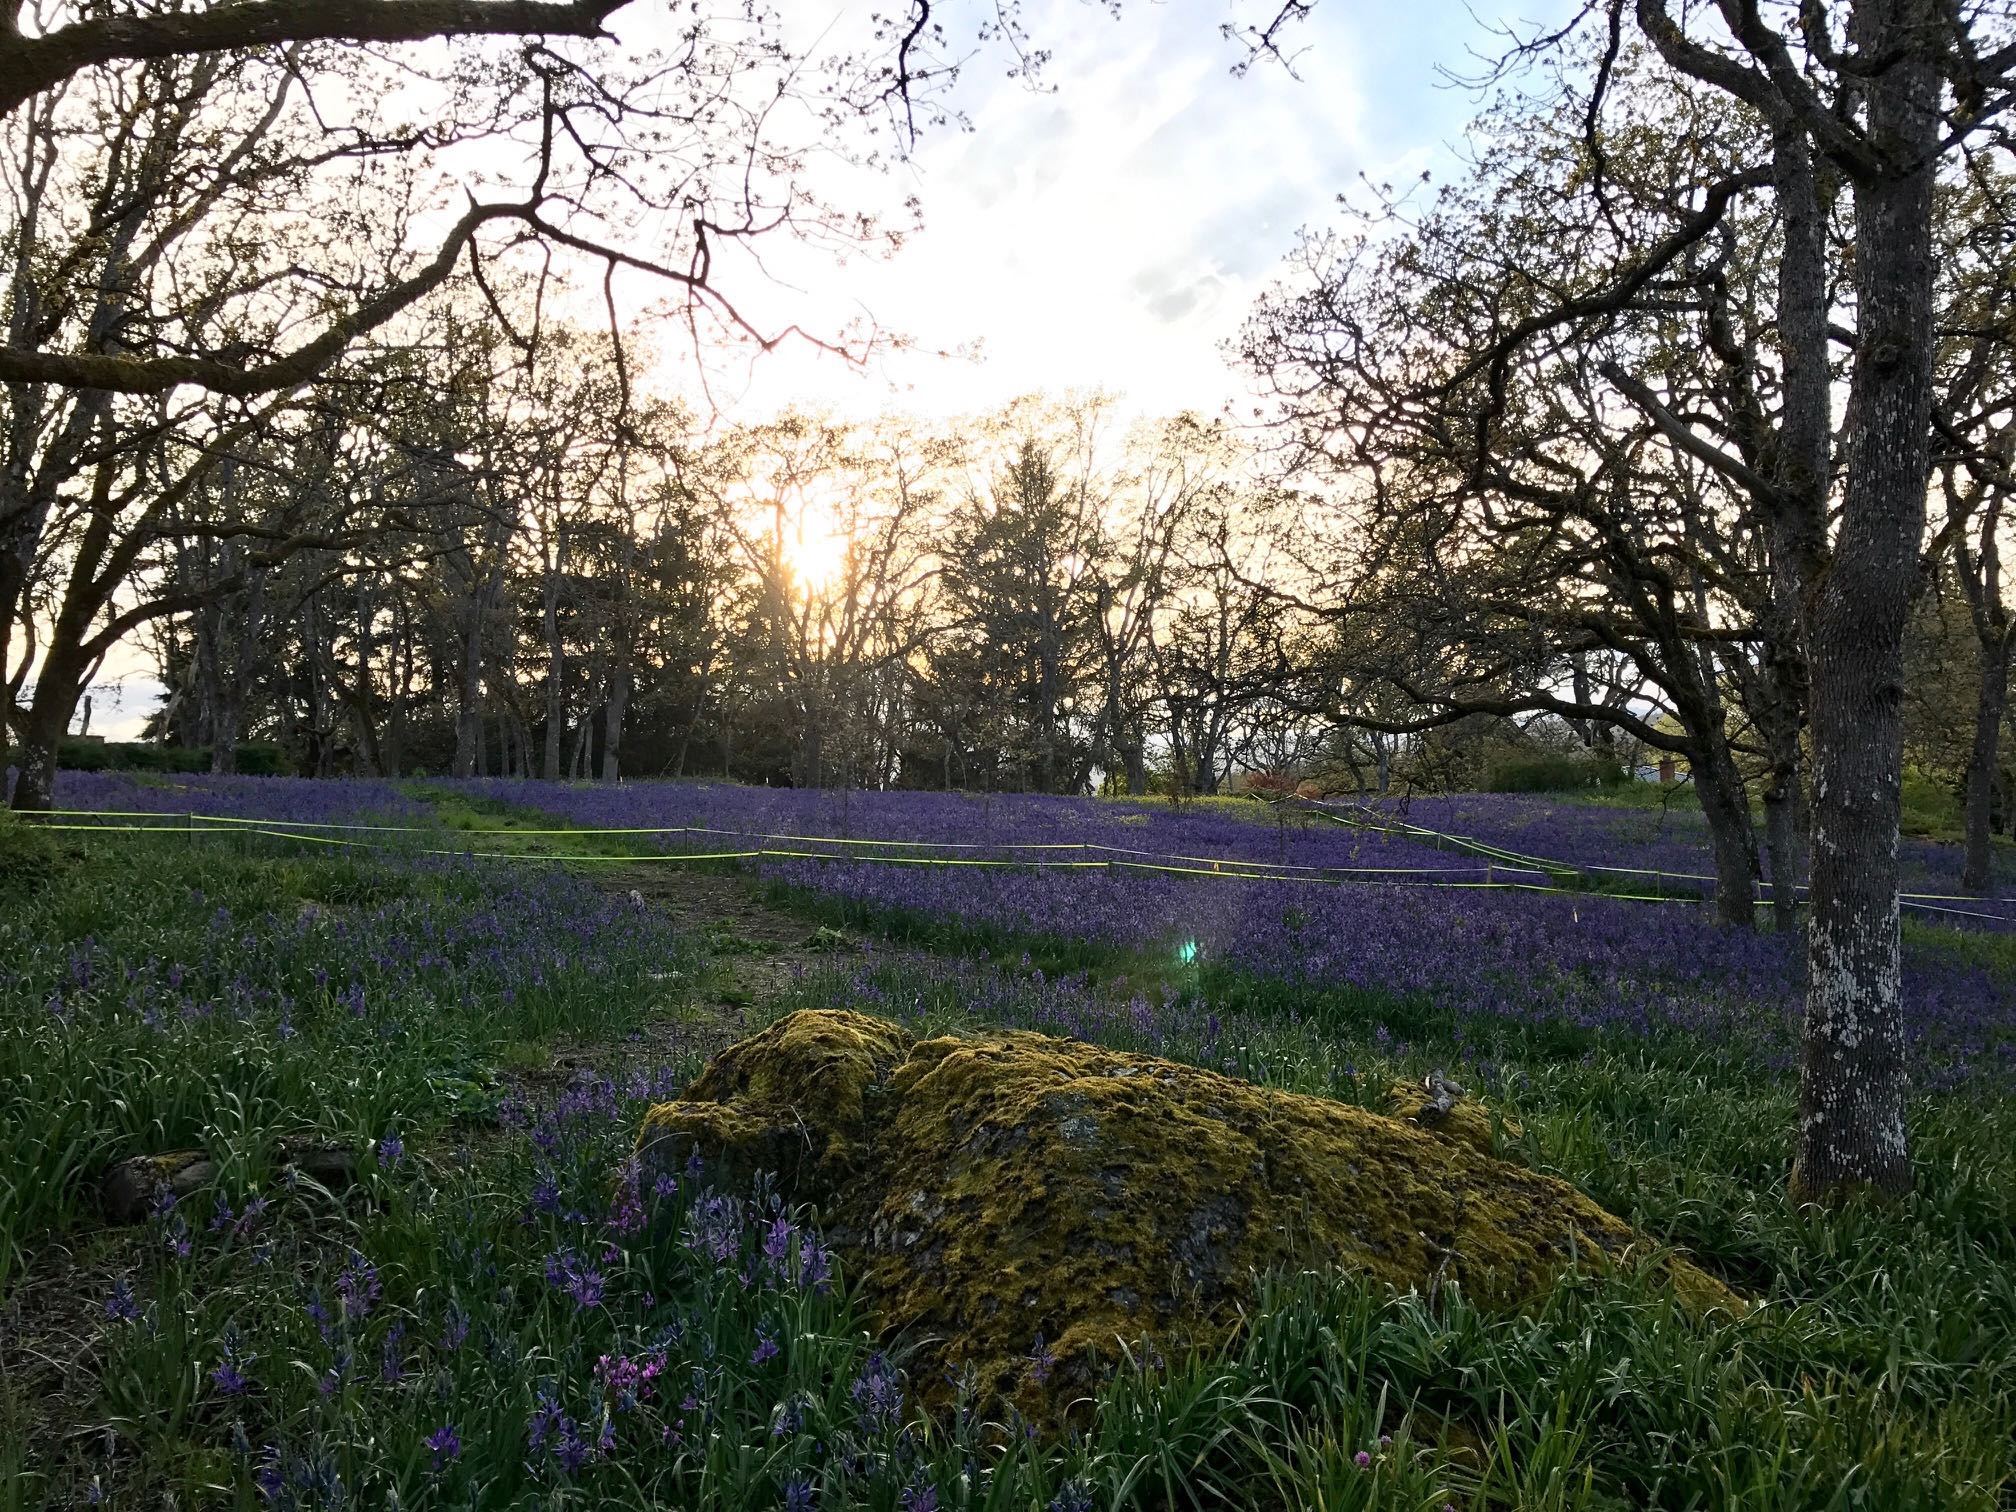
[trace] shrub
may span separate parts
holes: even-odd
[[[185,747],[147,741],[116,742],[66,738],[58,748],[58,766],[65,770],[84,772],[131,771],[178,774],[208,773],[211,767],[211,750],[207,747]],[[236,746],[235,772],[245,775],[266,776],[290,774],[294,767],[285,750],[276,744],[247,742]]]
[[[1629,780],[1629,773],[1615,760],[1585,753],[1541,753],[1508,758],[1494,764],[1487,775],[1486,789],[1495,792],[1567,792],[1622,785]]]
[[[0,810],[0,898],[16,898],[28,896],[49,884],[61,868],[64,857],[50,835],[19,819],[8,811]]]

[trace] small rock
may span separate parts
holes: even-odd
[[[108,1221],[119,1226],[145,1220],[163,1189],[180,1201],[215,1183],[220,1167],[202,1151],[186,1150],[130,1157],[113,1164],[100,1179],[101,1205]],[[275,1158],[283,1176],[290,1171],[335,1192],[355,1184],[358,1157],[346,1147],[293,1139],[282,1141]]]
[[[131,1157],[112,1166],[101,1179],[101,1200],[107,1220],[114,1224],[135,1224],[147,1217],[159,1193],[164,1189],[180,1200],[215,1181],[218,1168],[202,1151],[187,1150]]]
[[[291,1140],[282,1142],[280,1162],[283,1172],[291,1170],[333,1192],[340,1191],[355,1183],[357,1176],[357,1155],[346,1147]]]

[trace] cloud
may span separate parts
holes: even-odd
[[[983,408],[1030,389],[1077,387],[1123,391],[1140,409],[1214,408],[1245,389],[1221,352],[1304,223],[1326,221],[1360,170],[1379,172],[1403,154],[1433,151],[1417,130],[1442,118],[1415,98],[1412,111],[1379,111],[1381,130],[1367,134],[1375,91],[1362,77],[1376,64],[1381,101],[1432,91],[1434,51],[1364,27],[1365,6],[1323,5],[1306,29],[1296,79],[1269,65],[1232,77],[1238,50],[1218,33],[1223,7],[1191,3],[1127,6],[1118,20],[1077,0],[1029,6],[1030,34],[1054,53],[1042,94],[978,61],[962,79],[958,100],[975,129],[926,139],[900,185],[920,196],[927,224],[890,263],[849,267],[842,279],[848,302],[934,349],[984,341],[988,359],[978,365],[917,355],[897,359],[865,384],[835,364],[769,358],[754,371],[740,408],[755,414],[798,399],[858,412],[893,406],[947,414]],[[808,269],[799,281],[816,309],[816,275]]]
[[[858,315],[915,338],[918,350],[879,361],[865,374],[801,350],[743,363],[715,393],[733,418],[756,418],[796,402],[864,415],[892,408],[945,416],[983,410],[1029,390],[1075,388],[1124,393],[1134,410],[1213,409],[1249,394],[1248,380],[1223,355],[1253,303],[1292,249],[1299,228],[1335,224],[1338,196],[1356,191],[1360,178],[1411,184],[1425,168],[1447,169],[1477,100],[1439,70],[1469,65],[1501,44],[1491,9],[1443,1],[1374,5],[1325,0],[1295,37],[1295,77],[1266,62],[1234,78],[1239,49],[1220,34],[1220,23],[1243,12],[1222,0],[1125,4],[1117,17],[1088,0],[1031,0],[1023,9],[1032,41],[1053,53],[1040,90],[1005,76],[999,54],[970,63],[955,97],[974,129],[928,134],[911,164],[846,190],[892,202],[914,192],[926,223],[891,260],[835,263],[784,248],[765,248],[765,266],[799,294],[757,284],[747,303],[774,327],[794,320],[820,331]],[[1564,17],[1573,0],[1519,0],[1522,28]],[[984,361],[940,358],[944,349],[982,349]]]

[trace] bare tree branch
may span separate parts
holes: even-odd
[[[214,4],[203,10],[146,15],[94,16],[40,36],[25,36],[10,28],[0,29],[0,115],[10,113],[38,92],[54,87],[85,69],[103,64],[235,50],[266,45],[329,40],[392,43],[451,36],[524,35],[604,36],[604,21],[628,0],[571,0],[563,5],[536,0],[251,0],[240,4]]]

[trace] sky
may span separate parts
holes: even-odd
[[[1475,68],[1478,53],[1498,49],[1491,29],[1560,9],[1536,0],[1499,7],[1491,0],[1325,0],[1287,36],[1295,77],[1267,59],[1235,78],[1243,50],[1220,33],[1222,23],[1273,14],[1267,0],[1124,0],[1118,16],[1092,0],[1030,0],[1022,14],[1033,42],[1052,51],[1039,90],[1005,75],[1003,54],[970,63],[951,98],[972,125],[931,130],[879,191],[917,196],[924,228],[888,261],[771,257],[804,300],[752,301],[827,328],[855,312],[918,343],[862,373],[799,348],[738,365],[712,395],[731,418],[757,418],[793,403],[823,403],[843,412],[971,413],[1038,389],[1107,389],[1142,413],[1250,408],[1247,385],[1223,353],[1303,227],[1337,224],[1337,196],[1368,178],[1402,184],[1449,165],[1476,98],[1437,70]]]
[[[982,55],[967,67],[949,100],[971,123],[928,130],[904,164],[848,185],[850,195],[893,206],[914,195],[924,224],[893,257],[876,260],[765,246],[766,272],[736,269],[735,293],[764,318],[831,330],[859,315],[916,343],[860,370],[800,346],[718,368],[708,394],[723,421],[757,420],[793,404],[865,416],[895,409],[929,417],[979,413],[1031,391],[1102,390],[1120,397],[1124,414],[1251,412],[1250,387],[1223,350],[1303,229],[1337,224],[1337,198],[1367,179],[1402,184],[1452,168],[1476,97],[1444,76],[1499,50],[1499,27],[1527,30],[1562,7],[1554,0],[1325,0],[1283,39],[1295,74],[1266,59],[1235,78],[1242,51],[1219,28],[1272,15],[1267,0],[1123,0],[1118,16],[1097,0],[1026,0],[1022,15],[1032,43],[1052,53],[1039,87],[1006,76],[1005,54]],[[92,734],[135,738],[163,692],[139,647],[119,647],[93,689]],[[871,9],[852,0],[787,0],[796,42],[841,42]],[[618,37],[648,36],[663,0],[637,0],[616,18]]]

